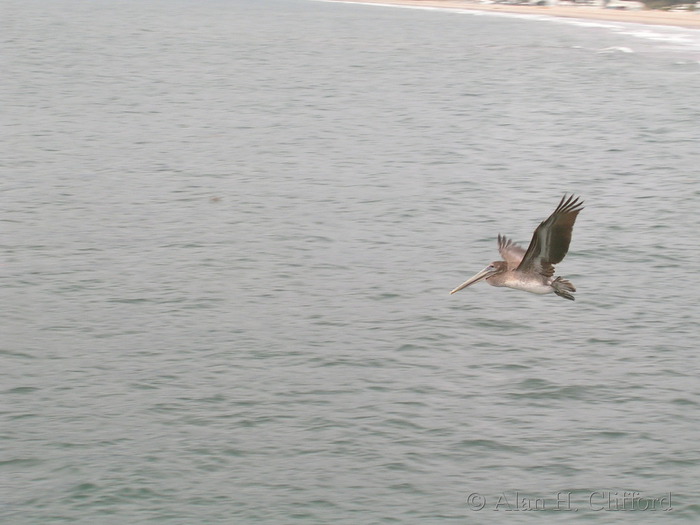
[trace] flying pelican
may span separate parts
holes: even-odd
[[[504,236],[498,235],[498,246],[499,252],[504,261],[495,261],[450,292],[452,294],[484,279],[492,286],[512,288],[538,294],[554,293],[561,297],[571,300],[576,300],[572,294],[576,290],[571,282],[560,277],[553,278],[555,271],[553,265],[562,261],[569,248],[574,224],[578,214],[582,209],[583,202],[573,196],[568,197],[564,195],[555,211],[535,229],[527,251]]]

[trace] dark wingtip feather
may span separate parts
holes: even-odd
[[[580,200],[580,197],[576,197],[573,193],[567,198],[567,194],[564,194],[555,212],[563,213],[567,213],[575,211],[580,211],[585,208],[583,208],[584,201]]]

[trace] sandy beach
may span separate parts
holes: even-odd
[[[617,22],[624,22],[657,25],[674,26],[695,29],[700,29],[700,12],[670,12],[658,10],[626,10],[606,9],[589,6],[537,6],[494,4],[484,4],[460,0],[350,0],[356,3],[417,6],[510,13],[538,15]]]

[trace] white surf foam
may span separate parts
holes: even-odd
[[[619,34],[648,42],[661,44],[660,49],[669,49],[695,51],[700,55],[700,30],[669,26],[662,26],[623,22],[611,22],[572,18],[557,17],[539,14],[508,13],[428,6],[401,5],[393,4],[353,2],[352,0],[346,0],[341,3],[371,6],[400,8],[420,10],[448,12],[473,16],[500,17],[542,21],[570,25],[587,28],[606,29]],[[634,52],[631,48],[620,46],[631,50],[619,52]],[[319,1],[330,2],[338,0],[315,0]]]

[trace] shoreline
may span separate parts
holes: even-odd
[[[555,17],[612,22],[617,22],[664,26],[672,26],[689,29],[700,30],[700,13],[684,12],[672,12],[657,10],[625,10],[607,9],[589,6],[540,6],[497,4],[482,4],[464,0],[330,0],[328,1],[348,2],[366,4],[440,8],[513,14],[540,15]]]

